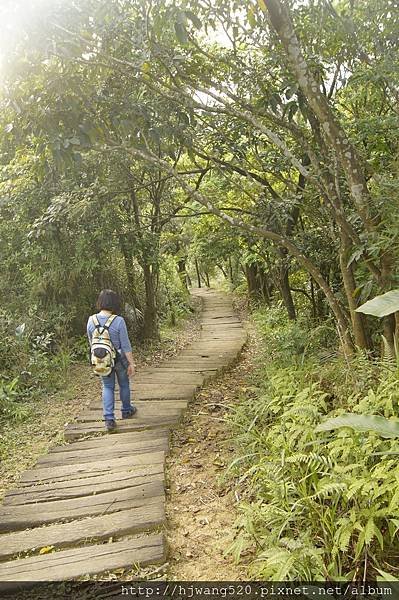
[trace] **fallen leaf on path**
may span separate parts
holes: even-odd
[[[42,555],[50,553],[54,548],[54,546],[52,544],[51,546],[47,546],[43,547],[40,549],[39,554]]]

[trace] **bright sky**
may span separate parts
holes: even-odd
[[[0,21],[2,29],[0,39],[0,69],[2,60],[7,50],[12,50],[16,40],[26,31],[33,22],[38,21],[45,21],[48,13],[48,9],[55,5],[56,0],[0,0]],[[209,30],[209,39],[216,42],[221,45],[226,46],[231,45],[222,27],[213,32]]]
[[[0,0],[0,21],[1,25],[0,48],[0,62],[6,52],[13,47],[16,40],[28,29],[30,24],[35,21],[45,19],[46,7],[51,6],[53,0]]]

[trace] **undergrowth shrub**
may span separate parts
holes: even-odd
[[[396,369],[365,368],[367,359],[361,355],[348,364],[338,356],[320,361],[320,351],[326,339],[326,332],[316,332],[311,347],[308,342],[309,337],[303,324],[287,323],[275,310],[267,317],[258,313],[254,318],[262,339],[264,351],[258,371],[259,387],[255,398],[242,397],[231,411],[229,419],[237,445],[237,455],[230,468],[237,480],[243,500],[239,507],[236,538],[230,549],[237,561],[244,551],[252,551],[254,556],[251,568],[253,576],[261,579],[330,580],[396,575],[399,546],[397,542],[399,498],[398,440],[382,438],[371,432],[356,432],[348,428],[326,433],[316,433],[315,428],[324,418],[348,412],[382,415],[389,418],[398,414],[398,378]],[[333,382],[333,373],[337,373],[337,380]],[[327,331],[327,338],[333,334]]]
[[[23,420],[29,414],[30,408],[25,401],[33,399],[47,390],[56,388],[62,382],[66,375],[72,359],[71,352],[65,341],[64,328],[64,319],[62,314],[48,314],[46,320],[32,311],[24,315],[24,320],[15,318],[8,312],[0,309],[0,334],[2,341],[0,349],[0,425],[6,422]]]

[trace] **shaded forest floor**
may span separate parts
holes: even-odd
[[[79,363],[71,366],[64,384],[53,394],[44,395],[39,399],[27,403],[28,415],[22,422],[7,425],[0,430],[0,501],[8,489],[12,488],[23,471],[32,468],[39,456],[46,454],[51,446],[64,443],[64,427],[67,422],[71,421],[88,405],[95,395],[100,394],[101,385],[99,379],[93,374],[87,364]],[[195,305],[196,312],[184,321],[182,320],[177,328],[163,331],[161,342],[138,350],[134,352],[137,368],[146,365],[156,365],[163,360],[178,353],[188,344],[193,342],[199,335],[199,315],[200,303]]]

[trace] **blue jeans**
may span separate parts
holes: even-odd
[[[103,415],[105,420],[114,420],[114,401],[115,379],[115,373],[118,380],[120,397],[122,405],[122,416],[129,413],[129,412],[132,407],[130,397],[130,391],[129,378],[127,374],[127,371],[119,359],[115,364],[115,366],[110,375],[101,377],[102,381],[102,389]]]

